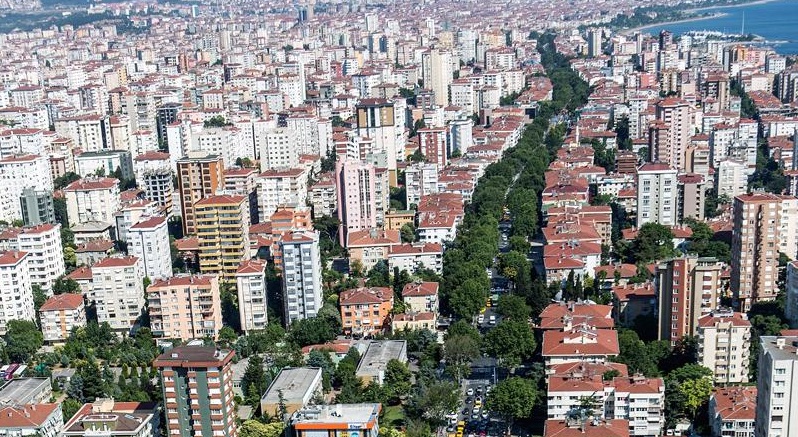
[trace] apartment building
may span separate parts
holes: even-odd
[[[255,182],[257,186],[258,206],[258,215],[261,221],[272,215],[280,206],[287,205],[305,205],[307,201],[307,186],[309,174],[307,168],[291,168],[289,169],[269,170],[265,171],[256,177]]]
[[[798,435],[798,336],[764,336],[760,338],[761,346],[758,363],[756,408],[754,434],[758,436],[779,437],[787,437]]]
[[[793,261],[788,263],[786,269],[786,279],[785,283],[786,293],[785,316],[789,322],[791,328],[798,328],[798,261]]]
[[[44,336],[44,341],[50,344],[64,343],[71,333],[74,328],[85,327],[87,322],[83,294],[75,294],[67,293],[52,296],[43,304],[39,310],[39,319],[41,330]]]
[[[177,180],[180,199],[181,216],[183,221],[183,230],[185,235],[195,235],[197,231],[196,215],[194,205],[200,200],[217,194],[224,186],[223,162],[221,156],[192,152],[188,156],[177,161]]]
[[[185,342],[193,339],[216,338],[222,326],[221,304],[218,277],[214,275],[188,275],[156,280],[146,289],[151,327],[154,336],[164,339],[177,339]]]
[[[439,310],[439,295],[438,297],[439,285],[437,282],[423,281],[415,281],[404,285],[402,292],[402,298],[403,302],[407,308],[408,312],[429,312],[437,314]]]
[[[56,437],[60,436],[61,427],[63,423],[63,415],[60,403],[43,403],[41,404],[11,405],[6,405],[0,408],[0,435],[9,436],[23,436]]]
[[[743,384],[748,382],[748,371],[751,328],[751,324],[744,313],[734,312],[725,308],[717,308],[712,313],[702,316],[698,321],[698,357],[699,363],[713,371],[715,384]]]
[[[354,434],[361,437],[377,437],[379,433],[379,417],[382,407],[380,403],[364,404],[339,404],[315,406],[296,411],[289,421],[289,425],[292,432],[296,437],[309,437],[321,434],[334,437],[341,437]]]
[[[115,223],[114,215],[120,208],[120,199],[119,182],[116,178],[94,177],[88,177],[73,182],[64,189],[66,199],[68,219],[71,226],[92,222],[100,222],[111,225]]]
[[[362,337],[367,337],[381,333],[385,330],[394,303],[393,290],[389,287],[361,287],[353,289],[345,290],[341,293],[339,301],[344,334]]]
[[[23,228],[21,232],[16,236],[16,249],[28,253],[29,257],[28,266],[31,285],[38,285],[48,294],[51,290],[54,281],[65,274],[65,264],[63,254],[60,224],[43,224],[36,226]]]
[[[723,267],[715,258],[701,258],[689,256],[674,258],[661,263],[656,268],[656,281],[659,310],[659,339],[670,341],[673,346],[683,337],[697,335],[699,318],[710,313],[718,307],[721,294],[721,276]]]
[[[746,313],[755,302],[773,300],[778,292],[778,265],[779,251],[794,259],[796,253],[798,217],[795,207],[798,198],[758,192],[735,197],[733,203],[733,226],[731,250],[731,291],[735,301],[736,308]]]
[[[252,331],[263,330],[268,326],[268,304],[266,274],[267,262],[259,259],[244,260],[239,266],[236,275],[236,288],[238,296],[238,304],[241,330],[246,334]]]
[[[394,245],[389,247],[388,256],[388,264],[391,271],[397,268],[401,271],[405,271],[413,273],[421,269],[428,269],[438,274],[442,273],[442,262],[443,250],[441,245],[436,243],[408,243],[397,246]]]
[[[433,194],[439,191],[438,185],[439,177],[439,167],[436,163],[415,163],[408,165],[405,169],[405,179],[406,201],[407,206],[420,204],[422,196]]]
[[[128,334],[138,324],[145,302],[143,283],[144,274],[141,260],[133,255],[123,257],[109,257],[100,260],[91,267],[92,281],[88,301],[93,301],[96,307],[98,323],[107,322],[115,332],[123,336]]]
[[[150,437],[159,429],[160,415],[156,403],[119,402],[106,398],[99,398],[92,403],[86,403],[63,426],[62,437],[90,437],[100,432],[106,437]]]
[[[128,253],[140,259],[144,268],[144,274],[152,280],[170,277],[172,273],[172,263],[167,222],[165,217],[155,216],[143,219],[129,228],[127,233]]]
[[[56,222],[54,206],[53,193],[45,191],[38,191],[32,188],[24,188],[19,200],[21,208],[22,219],[25,226],[36,226],[42,224]]]
[[[233,393],[232,359],[235,352],[200,346],[180,346],[172,349],[159,356],[152,364],[159,370],[163,394],[167,436],[184,437],[203,436],[234,437],[238,436],[237,419]]]
[[[35,313],[32,288],[29,273],[29,254],[12,249],[11,251],[0,252],[0,311],[0,335],[5,335],[7,323],[12,320],[24,320],[35,321]]]
[[[353,232],[373,229],[377,226],[376,187],[376,177],[375,168],[373,164],[353,160],[337,161],[336,168],[336,174],[338,209],[338,218],[341,223],[339,234],[339,239],[342,246],[347,247],[349,239],[349,234]]]
[[[321,265],[318,232],[290,232],[283,236],[279,246],[283,257],[283,263],[282,286],[286,324],[290,326],[294,321],[315,317],[322,305],[322,288]]]
[[[612,357],[618,355],[619,347],[617,331],[609,329],[597,329],[587,323],[577,325],[567,326],[562,330],[547,330],[543,333],[542,354],[547,367],[568,363],[583,361],[594,363],[605,363]]]
[[[174,185],[173,186],[174,171],[170,159],[170,155],[164,152],[150,151],[135,157],[133,161],[133,166],[137,183],[139,187],[145,191],[145,198],[156,203],[164,215],[168,216],[172,214]]]
[[[745,386],[728,386],[721,388],[715,388],[709,400],[708,414],[713,437],[733,436],[738,437],[754,437],[757,391],[757,387]]]
[[[20,199],[26,189],[42,192],[53,192],[53,184],[48,156],[30,155],[18,155],[0,158],[0,219],[10,223],[23,218]]]
[[[199,254],[200,270],[206,274],[218,274],[222,282],[234,282],[236,273],[242,260],[249,258],[249,230],[250,220],[248,202],[244,196],[214,195],[197,201],[194,206],[197,234],[200,249]]]
[[[646,223],[652,222],[674,227],[677,223],[678,191],[677,170],[663,163],[646,163],[638,169],[637,180],[637,228]]]

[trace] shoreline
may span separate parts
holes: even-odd
[[[627,34],[653,28],[660,26],[666,26],[674,24],[678,24],[705,20],[719,18],[728,15],[728,13],[722,12],[718,12],[707,16],[700,16],[682,19],[649,24],[625,30],[620,31],[621,34]],[[709,6],[690,9],[686,9],[685,12],[692,13],[710,10],[736,8],[760,5],[773,2],[778,0],[756,0],[749,2],[745,2],[731,5]]]
[[[719,18],[729,15],[727,13],[721,12],[705,16],[701,16],[676,20],[649,24],[629,29],[623,30],[619,33],[624,34],[628,34],[645,30],[661,26],[665,27],[669,25],[678,24],[701,21]],[[774,0],[759,0],[765,2],[776,1]]]

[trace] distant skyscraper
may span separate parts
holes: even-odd
[[[588,57],[596,57],[602,54],[602,32],[601,28],[588,32]]]

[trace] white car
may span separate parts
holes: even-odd
[[[468,388],[466,392],[466,395],[469,396],[473,396],[474,392],[475,391],[471,388]]]
[[[477,321],[479,325],[483,324],[485,320],[484,315],[479,315]]]
[[[495,325],[496,323],[496,317],[493,315],[491,315],[489,319],[489,324],[491,325]]]
[[[488,419],[489,415],[489,413],[485,410],[483,410],[481,414],[481,418],[484,419]]]

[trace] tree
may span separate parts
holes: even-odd
[[[56,190],[60,190],[64,188],[73,182],[80,179],[80,175],[73,172],[68,172],[58,177],[53,180],[53,188]]]
[[[252,405],[254,409],[259,404],[261,396],[268,389],[268,382],[263,367],[263,359],[257,354],[249,357],[248,363],[241,381],[241,385],[246,404]]]
[[[383,386],[386,392],[388,403],[395,405],[398,404],[400,399],[409,392],[411,385],[411,373],[406,364],[396,359],[392,359],[387,362],[383,383]]]
[[[224,326],[220,329],[217,342],[218,342],[220,346],[227,348],[231,346],[238,339],[238,335],[233,328],[228,326]]]
[[[700,407],[707,403],[712,392],[713,388],[713,383],[711,378],[707,376],[697,379],[690,379],[681,383],[679,389],[685,400],[685,406],[691,414],[692,419],[694,420],[699,407]]]
[[[416,238],[415,233],[415,226],[410,222],[403,225],[400,230],[401,239],[403,243],[410,243],[414,242]]]
[[[329,317],[316,317],[311,319],[304,319],[295,321],[291,327],[289,336],[292,341],[301,347],[316,344],[322,344],[333,340],[336,336],[340,329],[340,323],[337,327]]]
[[[443,424],[446,414],[457,409],[460,403],[459,394],[459,387],[456,383],[449,381],[434,380],[428,383],[423,383],[419,384],[409,400],[406,407],[409,413],[416,417],[421,417],[426,420],[435,425]]]
[[[455,315],[469,319],[473,318],[485,304],[487,297],[487,287],[476,280],[472,279],[467,279],[464,283],[451,292],[449,298],[449,304]]]
[[[513,422],[517,419],[529,417],[538,399],[538,391],[536,386],[531,380],[518,377],[512,377],[498,383],[487,396],[486,405],[489,410],[499,415],[506,421],[507,425],[508,435],[512,428]]]
[[[488,354],[497,358],[502,366],[513,369],[532,356],[536,347],[536,342],[531,329],[526,321],[504,320],[497,326],[488,332],[483,343],[483,347]]]
[[[520,296],[505,294],[500,297],[497,306],[497,312],[505,318],[509,320],[526,322],[529,318],[531,314],[531,309],[526,303],[526,299]]]
[[[447,335],[444,344],[444,354],[447,364],[447,368],[453,371],[456,381],[460,382],[462,376],[467,376],[470,369],[469,362],[479,356],[480,348],[479,337],[475,338],[471,335],[465,334],[457,334],[455,335]]]
[[[64,277],[60,277],[54,281],[52,288],[53,294],[57,295],[61,294],[72,293],[80,293],[81,291],[79,283],[73,279]]]
[[[620,329],[618,335],[618,339],[620,352],[615,360],[628,366],[630,374],[637,373],[641,373],[647,376],[652,377],[658,375],[657,363],[653,361],[652,357],[649,353],[647,346],[640,339],[636,331],[625,329]]]
[[[68,422],[77,412],[83,405],[80,401],[68,397],[63,401],[61,405],[64,423]]]
[[[47,296],[43,290],[38,284],[34,284],[32,287],[34,303],[34,308],[37,316],[41,307],[47,300]]]
[[[673,238],[673,232],[667,227],[657,223],[650,222],[643,225],[639,230],[632,244],[633,250],[632,257],[634,262],[645,263],[666,258],[674,255]]]
[[[5,338],[5,350],[8,357],[12,362],[21,363],[27,362],[33,355],[43,344],[43,335],[34,322],[26,320],[12,320],[7,323]]]
[[[243,422],[238,431],[238,435],[241,437],[278,437],[282,435],[286,425],[283,422],[279,421],[267,423],[263,423],[257,420],[250,419]]]

